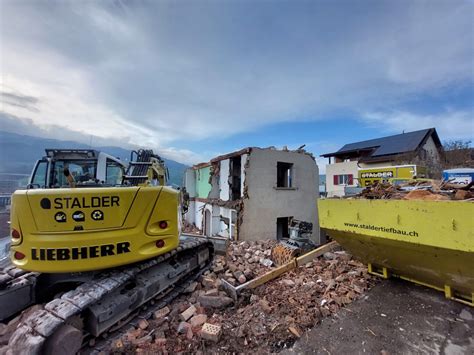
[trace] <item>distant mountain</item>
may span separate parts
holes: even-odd
[[[72,141],[66,141],[29,136],[2,131],[0,131],[0,173],[23,174],[30,174],[35,162],[45,155],[45,148],[62,148],[91,149],[88,145]],[[169,171],[170,179],[168,183],[181,186],[184,172],[187,166],[173,160],[163,158]],[[130,160],[130,150],[124,149],[119,147],[107,146],[105,147],[93,147],[92,149],[99,150],[126,161]]]

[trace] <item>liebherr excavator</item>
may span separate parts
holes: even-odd
[[[0,320],[7,320],[32,304],[44,304],[43,309],[36,311],[23,321],[10,338],[9,347],[15,353],[73,354],[77,352],[88,337],[97,337],[132,315],[147,302],[176,294],[208,267],[213,256],[213,244],[202,239],[180,239],[181,215],[180,191],[165,186],[168,173],[161,158],[148,149],[132,153],[129,165],[104,153],[91,150],[69,150],[47,149],[45,157],[37,162],[26,190],[18,190],[12,195],[11,218],[11,258],[13,265],[0,272]]]

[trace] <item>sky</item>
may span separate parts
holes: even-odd
[[[125,148],[141,146],[154,149],[164,156],[189,165],[247,146],[296,148],[303,145],[316,156],[337,150],[347,143],[435,126],[442,141],[458,139],[474,140],[474,4],[471,0],[391,1],[380,0],[286,1],[279,0],[123,1],[94,1],[0,0],[0,130],[58,139],[74,140],[94,145],[117,145]],[[324,171],[325,159],[318,158],[320,170]]]

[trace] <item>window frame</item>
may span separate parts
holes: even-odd
[[[48,160],[38,160],[31,178],[31,180],[28,185],[33,185],[31,186],[37,185],[41,188],[45,188],[47,184],[48,180],[48,167],[49,163]],[[44,179],[43,184],[38,184],[35,180],[37,177],[38,170],[40,166],[40,165],[44,164],[45,165],[45,169],[44,173],[43,178]]]
[[[279,189],[295,189],[294,178],[294,163],[291,163],[278,161],[277,164],[277,175],[276,188]],[[283,176],[280,176],[280,171],[284,171]],[[283,186],[280,185],[280,182],[283,182]]]
[[[122,165],[115,161],[109,158],[106,158],[105,167],[106,167],[105,172],[105,184],[108,184],[112,186],[121,185],[123,180],[123,177],[124,173]],[[109,165],[113,165],[115,169],[116,168],[119,168],[120,172],[121,172],[120,181],[113,184],[108,182],[108,177]]]
[[[354,185],[354,179],[353,174],[335,174],[333,177],[333,184],[336,186],[350,186]]]

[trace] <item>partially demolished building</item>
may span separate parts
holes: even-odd
[[[209,162],[196,165],[188,169],[185,174],[185,186],[190,198],[189,209],[185,216],[187,224],[197,226],[204,235],[234,240],[246,240],[279,239],[288,238],[288,221],[292,218],[313,223],[313,241],[319,244],[319,231],[316,206],[316,200],[318,196],[318,167],[312,155],[301,149],[295,151],[250,147],[214,158]]]

